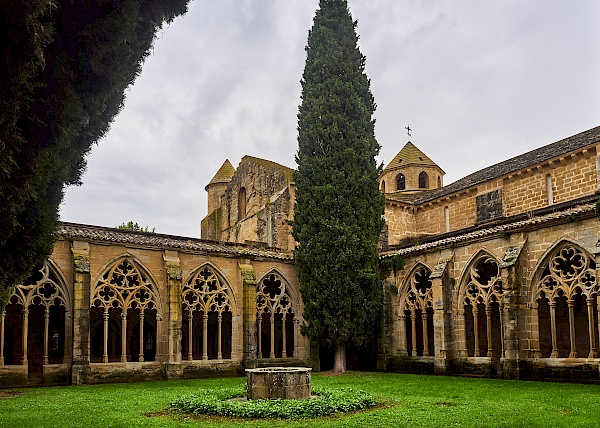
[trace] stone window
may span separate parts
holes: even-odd
[[[429,187],[429,179],[428,174],[424,171],[423,171],[419,174],[418,179],[418,187],[421,189],[428,189]]]
[[[406,186],[406,180],[404,174],[400,173],[397,177],[397,189],[398,191],[405,190]]]
[[[384,180],[381,183],[381,192],[384,193],[386,192],[386,184]]]
[[[156,342],[158,323],[162,318],[158,295],[156,288],[149,276],[132,257],[122,257],[105,270],[91,289],[90,310],[91,362],[101,362],[106,363],[116,361],[124,362],[131,361],[154,361],[156,356]]]
[[[575,245],[568,243],[559,247],[542,267],[541,275],[537,285],[536,301],[538,320],[539,346],[539,352],[542,358],[597,358],[596,340],[598,333],[597,285],[595,276],[596,264],[587,254]]]
[[[55,269],[47,262],[24,283],[16,286],[13,293],[9,298],[4,312],[0,312],[0,366],[6,365],[24,365],[29,367],[28,373],[31,380],[37,376],[41,382],[44,365],[53,364],[62,364],[65,354],[65,346],[71,346],[65,339],[66,328],[65,324],[69,311],[69,300],[64,283]]]
[[[184,283],[182,294],[182,311],[183,317],[182,330],[182,354],[189,360],[230,359],[232,352],[232,315],[234,311],[234,299],[230,287],[222,277],[216,273],[215,269],[207,265],[201,268]]]
[[[547,199],[548,205],[553,205],[554,203],[553,188],[552,176],[549,174],[545,176],[546,183]]]
[[[481,253],[471,264],[460,294],[460,304],[464,317],[464,341],[462,345],[469,357],[502,357],[504,352],[503,343],[503,327],[502,323],[503,303],[503,289],[499,274],[499,268],[495,259],[486,253]]]
[[[238,220],[241,220],[245,218],[247,214],[246,210],[247,202],[246,195],[246,191],[245,187],[241,187],[239,191],[238,198]]]
[[[433,308],[432,285],[430,278],[431,270],[424,265],[418,265],[410,275],[403,292],[400,297],[400,316],[401,328],[403,331],[401,342],[402,351],[406,352],[408,356],[434,356]]]
[[[442,186],[442,181],[440,176],[438,176],[437,179],[437,188],[441,188]]]
[[[274,271],[264,277],[257,285],[257,312],[258,334],[258,358],[287,358],[293,356],[299,321],[296,317],[293,303],[288,290],[290,286],[281,275]]]
[[[445,228],[445,232],[450,232],[451,229],[450,224],[450,210],[448,206],[447,205],[444,209],[444,218]]]

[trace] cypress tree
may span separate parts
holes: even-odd
[[[52,251],[59,207],[65,185],[78,185],[85,166],[85,156],[107,131],[110,124],[123,105],[125,91],[140,72],[144,59],[149,55],[156,32],[164,25],[186,11],[189,0],[54,0],[20,0],[0,2],[0,272],[0,313],[14,285],[26,278]]]
[[[346,0],[321,0],[306,45],[307,58],[302,79],[302,99],[298,116],[298,149],[296,160],[298,167],[295,175],[296,195],[293,234],[298,243],[295,257],[307,324],[302,327],[302,332],[320,345],[335,349],[334,371],[345,371],[345,352],[347,343],[364,344],[374,332],[373,327],[381,309],[381,289],[378,271],[378,240],[383,223],[384,199],[378,188],[378,169],[375,158],[381,148],[375,139],[373,114],[376,108],[370,89],[370,82],[365,73],[365,59],[358,47],[357,24],[352,18]]]

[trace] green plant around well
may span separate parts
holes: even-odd
[[[187,395],[179,398],[170,404],[170,409],[179,413],[197,415],[213,415],[244,418],[276,418],[291,419],[317,417],[365,409],[376,405],[378,400],[372,395],[363,391],[347,387],[338,389],[322,388],[313,388],[313,398],[303,400],[292,400],[284,399],[272,400],[264,399],[245,401],[238,401],[234,399],[245,397],[246,393],[245,388],[222,389],[218,390],[202,389],[191,395]]]

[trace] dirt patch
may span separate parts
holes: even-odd
[[[157,412],[153,412],[145,413],[144,416],[147,417],[151,418],[152,417],[156,417],[169,415],[169,411],[167,410],[162,410],[164,411]]]
[[[317,373],[321,374],[320,375],[333,377],[336,376],[342,376],[346,373],[330,371],[322,371]]]
[[[23,395],[23,393],[19,391],[0,391],[0,398],[8,398],[12,397],[19,396]]]
[[[438,406],[447,407],[451,407],[458,406],[458,404],[457,403],[441,401],[439,402],[434,403],[434,405]]]

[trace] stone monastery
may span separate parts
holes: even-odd
[[[412,143],[407,143],[383,171],[379,182],[386,199],[386,226],[381,238],[381,266],[390,266],[385,284],[380,336],[369,355],[377,370],[446,374],[473,374],[508,378],[600,381],[600,326],[597,278],[600,274],[600,203],[600,126],[489,167],[444,186],[444,171]],[[293,218],[294,184],[291,169],[266,160],[245,156],[236,169],[226,160],[208,185],[208,215],[201,221],[201,239],[61,223],[52,256],[29,281],[16,287],[0,319],[0,385],[73,384],[233,375],[249,367],[297,365],[327,368],[327,354],[300,334],[303,307],[291,251],[295,246],[288,221]],[[360,367],[361,361],[348,355],[349,366]]]

